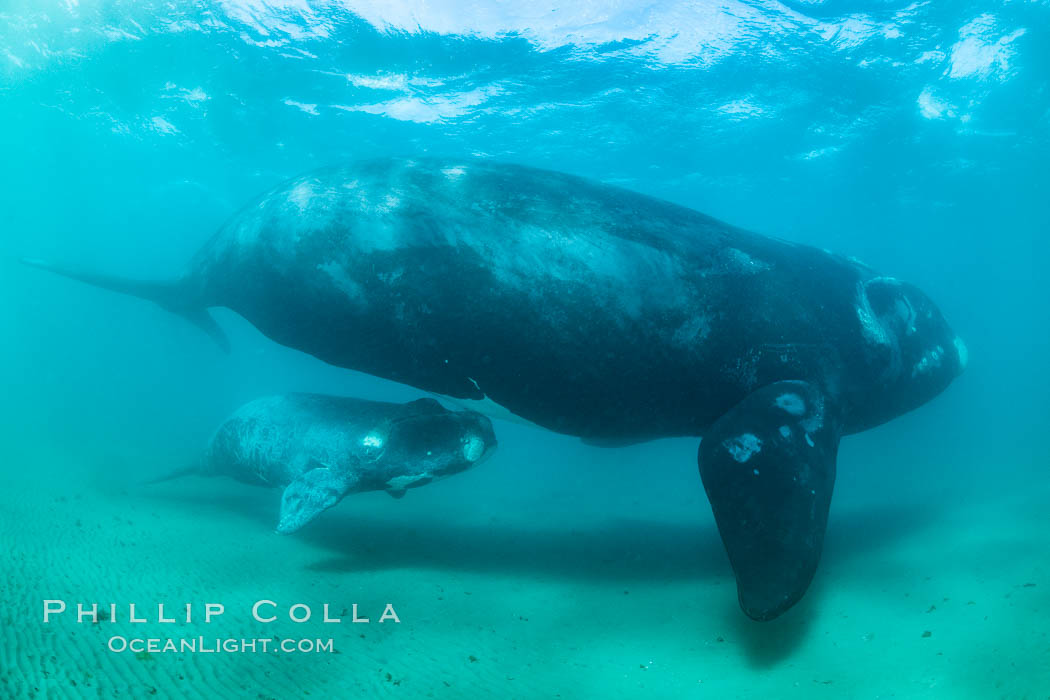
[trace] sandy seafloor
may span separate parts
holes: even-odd
[[[0,695],[7,697],[406,697],[605,698],[628,697],[794,698],[1050,698],[1050,534],[1045,517],[1050,482],[997,484],[991,478],[951,490],[924,480],[919,462],[893,503],[872,500],[871,471],[866,455],[894,434],[882,429],[846,440],[840,458],[839,496],[833,507],[824,559],[813,589],[798,607],[773,624],[752,623],[737,610],[733,582],[695,471],[694,441],[671,441],[616,450],[597,450],[566,438],[534,440],[530,429],[498,423],[502,443],[496,457],[472,472],[417,490],[398,502],[381,493],[352,496],[301,533],[287,538],[273,533],[279,494],[221,479],[190,478],[153,486],[139,486],[133,477],[158,471],[112,445],[108,463],[84,456],[100,447],[27,440],[32,448],[9,445],[0,477],[0,553],[4,587],[0,652]],[[332,638],[338,654],[114,654],[105,648],[110,635]],[[70,613],[42,625],[43,599],[144,605],[222,602],[227,612],[212,624],[75,624]],[[355,603],[374,620],[366,625],[251,621],[248,609],[259,598],[339,608]],[[658,464],[682,465],[658,486],[625,478]],[[401,624],[375,622],[385,602],[393,602]],[[889,459],[930,452],[897,442]]]

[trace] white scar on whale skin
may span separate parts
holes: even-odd
[[[755,454],[761,452],[762,441],[755,435],[750,433],[746,433],[739,436],[724,441],[723,445],[737,463],[745,463]]]

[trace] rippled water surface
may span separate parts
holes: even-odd
[[[959,2],[742,1],[278,0],[181,1],[5,0],[0,4],[0,396],[0,603],[0,681],[13,697],[217,697],[611,697],[1042,698],[1050,691],[1050,525],[1047,521],[1050,252],[1050,4],[1044,0]],[[840,252],[923,288],[969,345],[970,367],[941,397],[911,414],[843,441],[824,561],[805,603],[773,624],[750,623],[737,611],[733,582],[696,470],[696,440],[670,440],[611,450],[499,420],[500,452],[482,467],[395,501],[380,493],[351,497],[300,536],[274,535],[278,493],[220,480],[190,479],[144,488],[141,481],[194,460],[221,419],[247,400],[280,391],[315,391],[401,401],[420,396],[414,389],[339,369],[273,343],[232,312],[216,312],[234,350],[223,356],[192,326],[145,303],[76,285],[17,265],[23,255],[143,278],[172,277],[228,217],[261,191],[317,166],[388,155],[500,160],[571,172],[683,204],[749,230]],[[136,654],[107,651],[110,637],[173,635],[163,624],[40,622],[42,600],[94,603],[226,602],[227,615],[209,626],[179,622],[178,636],[332,637],[340,654]],[[387,601],[397,605],[402,624],[255,623],[247,611],[261,598],[343,608],[357,601],[377,619]]]

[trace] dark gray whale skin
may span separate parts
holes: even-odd
[[[383,489],[398,499],[408,490],[477,465],[492,453],[497,444],[490,419],[471,410],[450,411],[431,398],[400,404],[315,394],[288,394],[259,398],[238,408],[216,431],[199,463],[149,482],[154,483],[189,474],[209,476],[225,475],[246,483],[284,489],[277,532],[292,533],[348,494]]]
[[[224,343],[206,308],[225,305],[242,315],[272,339],[332,363],[460,399],[488,399],[536,424],[598,443],[614,444],[673,436],[701,436],[700,472],[737,577],[741,606],[755,619],[771,619],[792,605],[805,592],[819,559],[841,436],[877,425],[927,402],[947,387],[965,366],[966,350],[933,303],[916,287],[878,274],[861,263],[825,251],[741,230],[682,206],[566,174],[485,161],[383,159],[313,171],[271,190],[233,216],[197,254],[181,279],[170,282],[137,282],[36,264],[100,286],[145,297],[189,319]],[[783,469],[776,480],[748,463],[753,456]]]

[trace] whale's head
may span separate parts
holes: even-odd
[[[859,409],[867,426],[875,425],[920,406],[938,395],[965,369],[968,358],[966,345],[954,332],[941,312],[928,296],[915,286],[889,277],[874,277],[859,284],[857,292],[857,316],[863,341],[864,355],[875,382],[882,389],[870,392],[866,405]]]
[[[492,454],[497,445],[492,423],[486,416],[471,410],[455,411],[448,410],[432,399],[423,399],[410,404],[412,412],[391,422],[384,438],[383,460],[389,473],[397,475],[398,482],[406,486],[418,486],[440,477],[463,471],[479,464]]]

